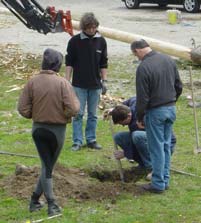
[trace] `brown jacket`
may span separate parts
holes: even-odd
[[[58,76],[56,72],[49,70],[42,70],[39,74],[29,80],[25,86],[23,91],[19,99],[18,108],[19,113],[26,118],[32,118],[34,122],[46,123],[53,124],[66,124],[72,116],[74,116],[78,113],[80,106],[79,100],[78,100],[74,91],[71,85],[67,80],[62,77]]]

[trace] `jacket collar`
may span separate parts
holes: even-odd
[[[80,34],[80,38],[81,40],[85,39],[89,39],[90,38],[86,35],[84,34],[86,33],[82,32]],[[101,36],[101,35],[97,30],[96,34],[91,38],[100,38]]]
[[[54,75],[58,75],[55,71],[49,70],[42,70],[41,69],[40,74],[45,74]]]
[[[142,60],[144,60],[149,57],[155,54],[157,52],[153,50],[151,51],[147,54],[146,54]]]

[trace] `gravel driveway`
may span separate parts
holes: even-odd
[[[178,44],[183,45],[188,47],[192,47],[192,42],[191,40],[193,37],[197,45],[201,45],[201,40],[200,36],[201,32],[201,13],[195,14],[191,14],[184,12],[182,6],[178,6],[178,9],[181,10],[182,19],[179,24],[173,25],[168,24],[167,15],[166,10],[172,8],[160,9],[155,5],[142,5],[138,10],[128,10],[121,0],[115,0],[111,1],[107,0],[65,0],[67,1],[59,0],[55,1],[51,0],[40,0],[41,5],[45,8],[48,6],[55,6],[57,9],[70,10],[74,19],[79,19],[82,14],[90,11],[94,12],[100,22],[101,26],[107,27],[142,35],[153,38]],[[44,35],[28,29],[22,24],[12,15],[0,11],[0,43],[7,43],[20,44],[26,52],[38,53],[42,53],[45,48],[49,47],[53,47],[65,53],[67,41],[69,40],[69,35],[65,33],[50,34]],[[109,55],[125,55],[130,54],[130,49],[129,44],[108,39],[108,47]]]

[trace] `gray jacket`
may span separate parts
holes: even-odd
[[[168,105],[174,105],[176,101],[182,92],[182,83],[180,79],[178,71],[175,63],[169,56],[153,51],[152,51],[146,55],[137,69],[136,78],[137,104],[136,102],[137,116],[138,121],[142,121],[144,115],[147,109]]]

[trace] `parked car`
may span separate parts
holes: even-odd
[[[183,5],[185,10],[190,13],[195,13],[199,11],[200,9],[201,0],[122,0],[125,4],[125,6],[129,9],[134,9],[138,8],[141,3],[152,3],[160,5],[158,6],[161,7],[165,7],[169,4]]]

